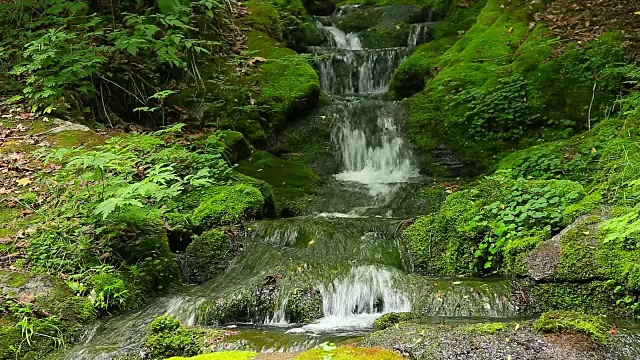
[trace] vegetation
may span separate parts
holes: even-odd
[[[609,341],[609,328],[605,322],[600,318],[571,312],[548,312],[542,314],[538,320],[534,323],[533,328],[537,331],[545,333],[564,332],[574,332],[583,334],[591,338],[592,340],[602,344]]]
[[[323,316],[323,288],[355,266],[383,265],[431,276],[505,277],[517,284],[515,309],[540,318],[523,324],[523,336],[544,339],[539,333],[578,333],[603,346],[615,340],[615,333],[600,315],[640,316],[640,110],[637,40],[630,35],[637,24],[637,10],[609,0],[588,5],[623,7],[611,25],[600,22],[612,13],[602,10],[592,26],[567,1],[483,0],[348,0],[343,2],[315,0],[191,0],[90,1],[82,0],[17,0],[0,2],[0,359],[41,359],[77,341],[90,321],[140,308],[154,297],[180,290],[181,282],[207,285],[212,295],[197,304],[198,326],[186,326],[170,314],[153,318],[140,347],[150,359],[250,359],[257,355],[251,349],[246,340],[222,341],[236,334],[203,326],[262,321],[278,312],[291,323],[309,323]],[[318,187],[335,179],[321,177],[339,172],[339,160],[330,160],[333,118],[313,110],[328,101],[306,49],[326,42],[326,36],[309,15],[330,15],[338,5],[356,5],[330,18],[344,33],[357,33],[365,48],[405,47],[414,24],[435,21],[427,43],[414,47],[394,72],[386,99],[402,100],[407,109],[406,132],[424,176],[443,176],[412,187],[425,203],[416,218],[394,222],[383,231],[374,217],[355,217],[376,212],[364,198],[350,215],[330,214],[323,220],[308,215],[322,193]],[[489,323],[455,326],[417,326],[416,313],[389,313],[375,320],[376,334],[360,342],[405,351],[398,343],[409,338],[423,357],[438,353],[446,341],[493,340],[520,334],[520,324]],[[295,355],[299,359],[401,359],[397,351],[327,344]],[[407,291],[426,294],[437,304],[463,281],[422,281],[407,275]],[[269,228],[270,239],[251,239],[250,220],[297,216],[305,227]],[[335,204],[363,193],[340,194],[347,187],[326,188]],[[385,204],[390,218],[410,195],[408,190],[396,204]],[[252,246],[263,249],[262,259],[246,258]],[[242,279],[227,274],[236,266],[243,269]],[[397,343],[368,341],[377,337]],[[374,67],[388,59],[377,57]]]

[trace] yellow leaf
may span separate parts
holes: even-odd
[[[633,14],[637,15],[640,15],[640,11],[638,11]]]
[[[23,178],[19,180],[18,179],[17,183],[22,186],[25,186],[31,183],[31,180],[28,178]]]
[[[308,244],[309,245],[313,245],[315,242],[315,240],[310,240]]]
[[[518,322],[515,327],[515,330],[513,331],[517,332],[519,330],[520,326],[520,325]]]
[[[462,281],[456,281],[451,284],[455,285],[459,285],[462,284]]]

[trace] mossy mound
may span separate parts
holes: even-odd
[[[187,327],[180,324],[179,320],[170,315],[162,315],[155,318],[149,325],[149,333],[143,340],[143,345],[148,357],[153,360],[161,360],[173,356],[192,356],[209,352],[215,347],[216,342],[221,340],[227,336],[223,330],[216,330],[193,327]],[[239,352],[239,356],[251,354],[255,355],[254,353],[244,352]],[[214,359],[223,359],[218,357],[214,357]],[[239,357],[243,359],[247,357]]]
[[[253,358],[257,355],[255,352],[241,351],[222,351],[219,352],[204,354],[192,357],[172,357],[166,360],[248,360]]]
[[[382,360],[400,360],[404,358],[401,355],[389,350],[378,348],[339,347],[337,349],[329,351],[323,351],[323,349],[316,349],[307,351],[299,355],[295,360],[320,360],[325,359],[328,357],[335,360],[367,360],[371,359]]]
[[[245,137],[242,133],[236,131],[225,130],[217,132],[216,137],[220,139],[224,142],[225,146],[225,152],[228,156],[230,161],[234,164],[249,157],[253,151],[253,147]]]
[[[0,359],[7,360],[19,358],[29,360],[41,359],[64,343],[73,342],[80,333],[81,325],[95,319],[96,314],[93,306],[87,298],[76,296],[72,290],[61,280],[53,276],[3,270],[0,270],[0,310],[0,344]],[[23,331],[33,331],[27,342],[25,339]]]
[[[599,317],[586,315],[573,312],[545,312],[537,319],[533,325],[534,330],[544,333],[550,333],[571,332],[584,334],[597,343],[607,343],[610,339],[608,331],[611,327]]]
[[[481,180],[466,190],[455,192],[448,196],[438,212],[419,219],[404,231],[404,237],[408,240],[414,259],[415,268],[425,274],[458,274],[477,275],[493,269],[511,276],[510,272],[522,267],[522,255],[533,249],[539,242],[550,236],[552,232],[561,231],[563,224],[563,215],[569,205],[576,203],[584,196],[584,190],[578,183],[567,181],[540,181],[512,180],[498,175]]]
[[[244,219],[253,218],[260,215],[264,204],[264,199],[260,191],[254,187],[242,184],[231,186],[217,186],[206,189],[206,195],[194,211],[192,217],[194,224],[203,229],[210,229],[219,224],[234,224]]]
[[[275,40],[264,33],[253,31],[248,34],[248,50],[256,53],[254,54],[267,60],[261,65],[258,72],[255,76],[255,80],[260,88],[260,92],[257,100],[259,106],[264,110],[260,111],[268,121],[267,128],[272,129],[281,129],[285,122],[313,108],[318,102],[320,91],[320,83],[316,72],[303,56],[299,55],[294,51],[283,47]]]
[[[236,170],[246,175],[263,180],[272,186],[276,203],[276,209],[279,214],[288,215],[300,214],[309,204],[312,199],[311,194],[320,181],[319,177],[309,168],[299,163],[284,160],[276,157],[266,152],[259,151],[253,153],[252,157],[240,163]]]
[[[233,238],[222,231],[217,229],[212,229],[201,234],[195,237],[191,243],[187,246],[186,253],[187,260],[188,278],[190,282],[201,283],[206,281],[214,277],[224,271],[229,263],[233,258],[237,247]]]
[[[533,145],[528,139],[555,139],[584,128],[590,107],[592,122],[605,118],[607,103],[613,100],[621,84],[621,78],[602,69],[613,68],[624,58],[624,50],[615,35],[608,35],[582,47],[570,46],[561,56],[552,57],[553,48],[543,24],[533,21],[532,15],[540,10],[544,4],[519,1],[506,4],[499,0],[489,0],[482,9],[474,25],[446,51],[442,52],[452,38],[436,34],[436,44],[422,47],[399,68],[394,83],[395,94],[401,96],[410,94],[421,86],[420,79],[426,79],[423,90],[407,100],[409,111],[408,131],[411,139],[424,154],[432,154],[441,144],[454,151],[471,172],[485,169],[494,164],[505,150]],[[595,101],[592,105],[593,89],[592,78],[601,76],[602,87],[595,89]],[[432,159],[426,156],[423,167],[428,170]],[[419,78],[417,82],[408,78],[415,76]],[[471,7],[468,14],[472,17]]]
[[[397,324],[404,321],[408,321],[412,320],[416,318],[416,314],[408,312],[406,313],[391,313],[385,314],[380,317],[376,319],[373,325],[376,330],[383,330],[389,327]]]

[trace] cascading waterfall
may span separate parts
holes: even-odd
[[[371,326],[376,318],[386,313],[411,311],[415,307],[427,315],[448,316],[473,315],[500,316],[512,314],[513,308],[510,299],[511,288],[508,283],[500,288],[444,280],[443,292],[432,280],[404,273],[408,268],[406,254],[398,237],[399,221],[391,216],[411,217],[418,213],[410,203],[416,201],[415,190],[400,193],[399,187],[419,189],[421,184],[413,182],[419,174],[413,164],[411,151],[403,136],[403,121],[405,114],[400,103],[382,100],[378,95],[388,91],[392,73],[409,52],[409,48],[429,40],[432,23],[414,24],[405,48],[363,49],[358,34],[345,32],[334,26],[317,25],[327,34],[328,47],[313,47],[308,50],[319,57],[315,64],[324,91],[330,95],[331,102],[325,109],[332,118],[331,144],[341,167],[324,189],[328,195],[314,205],[313,215],[282,219],[261,220],[247,225],[247,235],[243,242],[242,254],[235,259],[224,274],[209,282],[195,287],[188,292],[156,300],[143,311],[105,321],[90,330],[82,344],[57,358],[67,360],[112,359],[114,355],[128,354],[139,349],[149,321],[157,314],[174,314],[186,325],[200,325],[200,311],[209,302],[224,299],[238,289],[253,291],[253,284],[263,284],[265,278],[276,279],[272,287],[276,306],[251,315],[247,320],[280,326],[288,324],[287,314],[295,299],[287,297],[304,281],[305,290],[321,296],[323,317],[315,322],[293,330],[298,332],[339,333],[341,329],[365,329]],[[275,344],[271,349],[305,349],[315,346],[324,334],[305,337],[293,347]],[[340,7],[333,17],[359,10],[358,5]],[[412,199],[404,203],[403,196]]]
[[[339,327],[344,328],[360,328],[370,326],[376,318],[383,314],[391,312],[405,312],[411,310],[411,303],[406,294],[396,288],[394,281],[394,273],[390,270],[370,265],[352,268],[349,275],[341,279],[337,279],[329,285],[320,287],[320,291],[323,301],[323,310],[325,317],[316,323],[304,327],[314,331]]]
[[[427,42],[432,39],[433,35],[433,31],[435,23],[429,22],[425,23],[411,24],[410,33],[408,39],[407,46],[411,48],[416,46]]]

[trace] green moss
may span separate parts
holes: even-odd
[[[243,351],[223,351],[219,352],[204,354],[192,357],[172,357],[166,360],[248,360],[254,358],[257,354],[253,352]]]
[[[552,333],[569,332],[580,333],[586,335],[594,341],[601,344],[609,342],[608,331],[611,327],[599,317],[586,315],[573,312],[544,312],[535,322],[533,326],[534,330],[544,333]]]
[[[118,213],[105,221],[103,230],[99,241],[110,245],[112,261],[117,266],[123,265],[131,267],[131,271],[126,271],[125,275],[129,291],[137,291],[136,297],[146,298],[151,293],[162,291],[179,279],[177,262],[170,249],[162,215],[157,211],[141,208],[136,208]]]
[[[222,331],[204,329],[187,327],[181,325],[178,319],[170,315],[162,315],[155,318],[149,325],[149,334],[143,339],[143,344],[148,353],[150,359],[163,359],[173,356],[191,356],[203,353],[207,351],[206,339],[213,339],[222,335]]]
[[[366,8],[359,11],[353,11],[348,13],[340,18],[336,25],[340,29],[347,33],[352,33],[363,31],[374,27],[379,24],[385,11],[379,8],[373,7],[371,8]]]
[[[269,121],[267,126],[274,129],[280,129],[285,122],[311,109],[317,104],[320,92],[320,85],[318,77],[315,71],[305,58],[297,54],[292,50],[283,48],[273,39],[263,33],[253,31],[248,34],[249,50],[268,60],[261,65],[259,71],[254,77],[260,88],[260,93],[257,100],[262,109],[262,113]]]
[[[484,323],[474,324],[468,325],[464,327],[464,331],[477,334],[486,335],[494,335],[503,332],[507,331],[509,328],[509,324],[504,323],[493,322],[495,323]]]
[[[560,281],[573,281],[582,282],[602,278],[602,273],[597,263],[596,255],[598,250],[598,242],[597,240],[599,221],[592,225],[586,220],[565,234],[561,239],[561,244],[560,263],[553,277]]]
[[[207,196],[203,198],[199,205],[194,211],[192,218],[195,225],[205,229],[210,229],[218,225],[225,224],[232,224],[237,223],[245,219],[252,218],[260,215],[264,204],[264,199],[259,190],[251,186],[241,184],[231,186],[217,186],[207,189]]]
[[[227,130],[223,130],[216,133],[216,137],[221,139],[224,143],[226,152],[233,163],[236,163],[249,157],[254,149],[244,136],[240,132]]]
[[[286,318],[289,323],[310,323],[322,317],[323,316],[322,297],[319,291],[313,288],[304,288],[300,289],[296,288],[289,295],[285,314]]]
[[[90,131],[67,130],[47,136],[47,140],[53,147],[66,148],[70,148],[80,146],[87,148],[91,148],[103,144],[105,140],[105,137],[97,133]]]
[[[416,314],[409,312],[404,313],[387,313],[376,319],[373,325],[376,330],[383,330],[397,324],[401,322],[408,321],[412,320],[416,318]]]
[[[580,200],[583,195],[583,189],[579,184],[568,181],[539,181],[511,180],[500,175],[486,178],[473,184],[470,188],[449,195],[437,213],[422,217],[404,231],[403,235],[409,244],[417,271],[428,274],[455,274],[478,275],[490,268],[494,268],[508,274],[516,274],[524,272],[524,257],[535,245],[549,236],[551,230],[560,230],[562,215],[567,206]],[[487,256],[483,249],[489,246],[494,250]]]
[[[381,48],[402,47],[406,46],[410,31],[410,27],[406,24],[399,24],[395,28],[377,27],[360,32],[359,37],[364,48]]]
[[[254,30],[263,32],[275,39],[282,40],[282,25],[280,21],[280,15],[277,9],[273,6],[271,2],[264,0],[254,0],[243,3],[247,8],[249,15],[244,18],[244,21]]]
[[[576,311],[591,314],[620,314],[620,309],[615,305],[616,301],[612,289],[611,284],[606,281],[593,281],[586,283],[571,283],[567,282],[557,283],[544,283],[536,284],[531,288],[530,293],[532,304],[526,311],[533,313],[540,313],[544,311]]]
[[[404,358],[402,356],[392,351],[379,348],[368,348],[346,347],[338,347],[337,349],[327,352],[320,349],[309,350],[299,355],[295,360],[320,360],[325,359],[327,354],[330,354],[332,360],[400,360]]]
[[[229,262],[233,260],[234,240],[222,231],[217,229],[213,229],[203,233],[195,238],[187,247],[186,251],[189,273],[189,280],[197,283],[201,283],[214,277],[225,270]]]
[[[283,214],[297,214],[303,211],[309,203],[311,199],[310,195],[313,191],[319,182],[319,177],[309,168],[301,164],[280,159],[266,152],[254,152],[250,159],[240,162],[237,171],[249,176],[265,181],[273,187],[276,204],[277,212]]]

